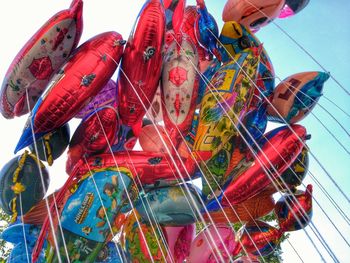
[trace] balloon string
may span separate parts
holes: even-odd
[[[329,254],[329,255],[337,260],[337,259],[333,252],[320,234],[319,237],[315,232],[319,233],[318,232],[317,228],[314,229],[310,227],[311,229]],[[228,53],[231,57],[233,61],[237,64],[244,73],[250,80],[251,83],[259,90],[255,83],[248,75],[244,70],[237,62],[230,53]],[[261,149],[258,145],[257,146],[262,153],[269,162],[274,171],[279,175],[278,171],[275,168]],[[297,199],[295,198],[293,194],[285,183],[283,179],[282,181],[285,185],[286,189],[290,192],[292,198],[298,203]],[[278,191],[278,188],[272,178],[272,181],[270,177],[270,175],[267,170],[266,172],[265,170],[266,175],[268,176],[275,187]],[[291,125],[287,124],[289,128],[297,137],[301,142],[305,145],[303,142],[290,126]],[[295,216],[294,216],[300,225],[302,225],[299,219]],[[216,36],[212,33],[221,45],[223,44],[216,38]],[[246,129],[243,124],[241,124],[244,129],[246,130]],[[250,149],[250,145],[246,142],[247,145]],[[290,206],[290,208],[293,214],[295,212],[293,211]],[[263,166],[263,164],[258,160],[261,165]],[[311,223],[310,221],[310,225],[313,225],[312,221]],[[249,132],[247,130],[248,135],[250,136]],[[304,232],[308,235],[305,229]],[[263,93],[260,94],[265,97]],[[306,215],[305,211],[302,212]],[[251,149],[253,153],[255,152]],[[303,210],[302,206],[300,206],[302,209]],[[243,136],[242,138],[245,140]],[[255,141],[253,137],[252,139]],[[311,242],[311,238],[309,238],[310,240]],[[238,121],[240,122],[239,118]],[[288,202],[287,205],[289,206]],[[240,134],[239,130],[238,131]]]
[[[271,177],[267,171],[264,172],[268,175],[268,176],[274,185],[277,190],[278,190],[278,188],[273,180],[271,180]],[[229,115],[228,114],[224,108],[219,104],[223,109],[224,113],[225,112],[229,119],[230,119]],[[279,174],[271,163],[269,160],[270,165],[271,165],[275,172]],[[294,216],[299,223],[301,225],[302,225],[298,217],[294,215]],[[319,253],[321,257],[322,258],[323,258],[321,254],[315,245],[314,246],[315,248]],[[329,251],[326,247],[328,247],[328,245],[321,242],[325,246],[326,250]],[[249,75],[248,77],[253,84],[256,84],[250,79]],[[265,171],[265,169],[262,163],[258,160],[261,164]],[[311,242],[313,242],[311,238],[308,236]],[[246,74],[242,68],[240,69]],[[304,232],[308,235],[306,231],[304,229]],[[231,122],[235,125],[232,119]],[[250,136],[249,132],[247,130],[248,135]],[[237,121],[241,121],[236,117],[238,116],[234,116],[239,120]],[[245,128],[243,124],[240,124],[244,127],[242,128]],[[236,128],[240,134],[239,129]],[[332,253],[334,256],[333,252],[330,251],[330,253]],[[265,156],[265,159],[266,157],[268,161],[269,159]],[[292,213],[294,213],[293,210],[292,211],[291,209]],[[245,140],[243,136],[242,138]],[[219,96],[221,95],[219,94],[218,94]],[[235,114],[234,111],[233,114]],[[248,144],[247,144],[248,146],[250,145]],[[293,194],[292,197],[294,197]],[[236,63],[238,64],[237,61]],[[210,87],[209,88],[211,91]],[[299,136],[298,138],[300,139]],[[263,154],[265,155],[264,152]],[[288,185],[287,188],[288,190]],[[228,104],[227,106],[229,106]],[[287,205],[289,205],[288,203]],[[239,66],[240,68],[240,65]],[[225,100],[224,101],[225,103]],[[242,137],[242,134],[241,135]]]
[[[211,173],[207,166],[206,166],[208,170],[209,170],[210,174],[213,178],[212,178],[218,186],[218,188],[222,190],[219,183],[216,180]],[[227,217],[225,212],[221,206],[220,202],[217,199],[217,202],[219,205],[222,211],[225,215]],[[240,221],[239,217],[235,211],[232,205],[231,205],[229,201],[228,202],[231,207],[231,208],[234,212]],[[192,64],[192,66],[196,69],[195,65],[189,60]],[[201,73],[197,71],[197,73],[199,73],[202,78],[203,78],[203,77]],[[214,197],[216,197],[216,196],[212,189],[210,190],[214,193]],[[203,177],[206,181],[207,180],[206,177],[205,176]],[[207,182],[208,184],[211,189],[210,183],[209,185],[208,180]],[[252,239],[252,241],[254,244],[255,245],[254,241]],[[259,251],[259,250],[256,246],[257,251]],[[259,229],[261,228],[257,225],[257,226]],[[178,45],[180,46],[179,42]],[[205,162],[203,163],[206,165]],[[248,231],[247,234],[249,235]],[[180,134],[182,133],[180,132],[179,132]],[[270,246],[272,245],[270,244],[269,244]],[[233,122],[232,119],[231,121]],[[262,258],[264,259],[263,256]],[[175,40],[176,42],[176,39]],[[226,196],[225,197],[226,199]]]
[[[299,140],[306,148],[306,145],[302,140],[294,131],[291,127],[289,123],[285,121],[283,117],[277,110],[274,105],[273,105],[269,102],[267,98],[255,83],[253,80],[252,81],[248,75],[247,77],[254,86],[260,93],[263,97],[269,104],[274,110],[277,114],[279,118],[284,122],[282,123],[288,126],[288,127],[291,131]],[[350,203],[350,199],[349,198],[332,177],[313,153],[311,150],[309,152],[313,157],[328,177],[347,201],[349,203]],[[225,50],[232,60],[234,60],[234,58],[227,50],[223,45],[221,42],[212,31],[208,29],[208,30],[218,42]],[[241,69],[246,74],[239,64],[238,65]],[[237,63],[237,62],[238,61],[234,62]]]
[[[88,168],[90,174],[89,178],[91,178],[93,182],[95,188],[100,202],[106,219],[109,229],[110,233],[113,238],[114,234],[110,220],[109,221],[107,210],[104,204],[101,196],[100,191],[98,187],[94,178],[94,174],[92,172],[88,162],[85,156],[83,156],[84,161],[86,165]],[[121,252],[119,251],[119,247],[114,243],[115,246],[117,250],[119,258],[122,258]],[[127,191],[127,189],[124,190]]]
[[[162,255],[165,261],[167,260],[161,245],[159,241],[156,233],[157,233],[155,229],[148,213],[145,205],[142,199],[141,200],[143,207],[145,207],[145,211],[150,222],[152,230],[157,240],[158,245]],[[165,240],[158,222],[156,222],[156,224],[158,232],[161,236],[162,242],[171,260],[171,262],[174,262],[172,256]],[[109,139],[105,136],[107,136],[104,129],[102,122],[99,115],[98,114],[97,110],[94,105],[94,107],[95,113],[99,122],[101,128],[105,137],[106,141]],[[133,167],[133,169],[135,173],[137,176],[137,172],[133,162],[128,151],[126,151],[128,154],[129,159]],[[151,215],[152,213],[152,218],[156,218],[154,215],[153,210],[150,205],[147,199],[146,200],[147,204],[150,209]],[[112,107],[108,107],[115,111],[117,115],[117,117],[119,121],[119,116],[117,110]],[[135,189],[137,184],[134,177],[135,176],[132,176],[133,183],[134,183],[135,187]],[[109,152],[112,154],[113,156],[113,152]],[[144,190],[143,187],[142,190]]]
[[[136,210],[133,204],[127,188],[123,177],[121,175],[121,180],[129,203],[132,208],[132,212],[134,216],[141,234],[142,238],[146,243],[146,246],[148,254],[149,254],[152,261],[153,263],[154,261],[152,254],[148,245],[146,241],[148,239],[146,239],[142,228],[137,215],[136,212]],[[108,138],[105,131],[103,126],[101,122],[100,121],[101,128],[107,143],[109,151],[112,152],[113,152],[112,148],[108,140]],[[119,169],[119,166],[115,158],[114,154],[112,154],[112,157],[116,167]],[[119,65],[120,64],[116,62],[113,57],[112,57],[108,54],[106,54],[110,59],[115,62],[118,67]]]
[[[271,23],[272,23],[284,34],[294,43],[305,53],[323,70],[326,72],[328,72],[331,78],[348,96],[350,95],[350,91],[345,88],[321,63],[304,47],[294,38],[285,30],[274,21],[272,17],[269,16],[252,2],[248,0],[243,0],[245,1],[266,17],[270,19]]]
[[[52,198],[53,197],[55,211],[57,216],[56,217],[58,221],[58,225],[59,227],[62,240],[64,247],[65,252],[67,256],[69,255],[67,247],[65,238],[63,232],[63,230],[60,218],[60,213],[58,209],[57,204],[56,195],[54,191],[52,194]],[[42,141],[42,148],[44,151],[45,160],[49,163],[49,161],[47,160],[51,159],[47,157],[47,153],[46,150],[47,148],[45,144],[48,142],[43,140]],[[68,262],[70,262],[69,258],[68,257]],[[51,165],[53,163],[53,159],[52,161]],[[51,157],[52,159],[52,156]]]
[[[229,220],[227,215],[216,195],[206,176],[202,176],[202,180],[204,179],[217,202],[225,218],[228,222],[230,225],[230,220]],[[189,153],[190,153],[192,158],[196,163],[201,173],[204,175],[204,173],[192,152],[192,151],[187,144],[186,141],[178,127],[176,126],[178,132],[182,139],[185,144],[184,144],[187,148]],[[222,191],[220,184],[217,181],[207,165],[205,161],[204,162],[200,155],[199,158],[212,178],[212,179],[216,184],[218,187],[218,189]],[[263,260],[264,262],[264,259],[255,243],[250,234],[247,230],[246,232],[247,234],[249,239],[250,239]],[[199,71],[198,69],[193,63],[188,56],[189,55],[185,55],[188,59],[197,73],[202,79],[204,77],[203,76]],[[232,210],[242,225],[244,225],[244,224],[237,213],[232,205],[228,202],[230,205]],[[186,54],[180,44],[177,40],[175,36],[174,35],[174,40],[183,52]],[[163,102],[164,107],[166,110],[166,106]],[[248,256],[249,258],[249,254],[245,251]],[[245,250],[244,246],[241,247]],[[258,225],[256,226],[260,229]],[[239,239],[240,243],[242,242]],[[270,242],[269,245],[271,246]]]
[[[155,127],[158,134],[168,153],[171,160],[174,165],[176,170],[180,177],[183,182],[187,192],[190,192],[186,183],[180,171],[178,166],[175,161],[167,145],[162,137],[158,128],[155,124],[153,119],[151,119],[151,121],[154,126]],[[224,246],[225,251],[230,258],[231,258],[231,256],[229,252],[228,254],[227,248],[222,239],[216,228],[215,224],[214,224],[208,211],[203,201],[199,195],[199,200],[202,204],[208,215],[220,240],[220,241]],[[120,71],[124,74],[130,85],[133,89],[135,93],[142,105],[145,111],[147,112],[147,108],[141,99],[134,86],[124,71],[120,68]],[[182,167],[184,167],[186,173],[192,183],[192,179],[189,174],[186,168],[186,166],[183,162],[181,158],[181,157],[177,151],[175,151]],[[195,206],[197,211],[199,211],[199,216],[202,222],[204,222],[204,220],[196,203],[194,200],[192,195],[190,195],[191,200]],[[170,141],[173,149],[177,149],[174,145],[170,139]],[[222,257],[221,253],[219,252],[220,259],[223,260]],[[119,63],[117,62],[111,57],[118,66],[119,66]],[[215,246],[217,245],[213,242]]]
[[[350,220],[348,216],[346,214],[337,203],[323,186],[318,180],[314,174],[310,171],[308,171],[312,179],[317,185],[321,190],[326,197],[338,212],[348,224],[349,226],[350,224]]]
[[[339,110],[345,115],[350,118],[350,114],[348,113],[338,105],[329,98],[327,96],[323,95],[323,99],[324,98],[328,101]]]
[[[250,80],[251,83],[260,91],[261,95],[262,95],[266,98],[262,92],[260,90],[255,83],[244,70],[237,62],[230,53],[228,53],[231,57],[233,61],[237,64],[244,73]],[[329,253],[330,253],[331,257],[334,257],[337,261],[337,259],[333,252],[329,247],[327,243],[327,241],[326,243],[321,235],[318,236],[321,238],[322,242],[321,242]],[[299,140],[300,141],[305,145],[304,143],[299,137],[292,129],[288,123],[286,123],[291,131],[296,135]],[[269,161],[274,171],[278,174],[279,174],[270,161]],[[212,34],[218,41],[221,45],[223,45],[222,44],[213,33],[209,30]],[[315,232],[319,233],[316,227],[313,231],[315,233],[316,237],[318,237]],[[290,191],[289,187],[286,184],[286,188]],[[298,200],[293,196],[295,195],[292,195],[293,199]],[[310,225],[313,225],[312,221],[311,223],[310,221]],[[270,177],[269,173],[266,174]],[[285,184],[284,180],[281,181]],[[269,160],[269,159],[265,156],[266,159]],[[261,150],[259,146],[257,145],[260,150]],[[274,184],[275,184],[273,181],[271,182]],[[272,106],[274,105],[269,104]],[[246,128],[244,127],[243,127],[244,129]]]
[[[47,196],[44,197],[44,198],[46,206],[48,213],[49,220],[52,233],[56,250],[57,251],[59,251],[58,242],[56,238],[52,214],[51,214],[49,202]],[[32,111],[30,108],[29,95],[27,87],[25,90],[26,92],[26,99],[28,108],[30,113],[29,115],[29,119],[30,123],[29,124],[31,128],[32,138],[33,136],[34,146],[35,152],[38,152],[37,143],[35,135],[33,122],[32,117]],[[36,161],[40,176],[41,182],[43,189],[44,192],[46,193],[47,190],[44,181],[42,170],[39,159],[37,157],[37,161]],[[33,251],[33,257],[35,258],[39,255],[40,251]],[[59,252],[58,254],[58,259],[60,263],[62,262]],[[60,234],[63,236],[63,240],[64,238],[63,233]]]
[[[26,254],[27,262],[30,263],[29,254],[29,250],[28,250],[26,234],[24,222],[23,215],[22,198],[21,193],[19,193],[19,199],[21,215],[22,225],[22,229],[24,241]]]
[[[167,152],[168,153],[171,160],[174,165],[176,171],[179,175],[182,181],[183,182],[187,192],[190,193],[188,186],[185,181],[178,166],[167,145],[162,137],[158,128],[152,119],[151,120],[151,121],[155,128]],[[210,218],[216,232],[219,238],[221,243],[223,244],[225,251],[230,258],[231,261],[231,256],[228,252],[227,248],[210,216],[208,211],[203,201],[199,195],[198,194],[199,199],[207,213]],[[137,92],[136,89],[127,75],[122,69],[121,66],[119,69],[126,78],[135,93],[135,94],[142,105],[145,111],[146,112],[147,112],[147,108],[143,102],[140,96]],[[201,222],[205,222],[203,217],[200,212],[200,210],[194,199],[192,195],[189,195],[191,200],[195,207],[198,212],[198,217],[199,215]],[[186,168],[186,167],[177,151],[175,151],[182,167],[183,167],[187,175],[190,179],[192,184],[193,183],[189,173],[188,172]],[[225,261],[224,260],[213,239],[210,232],[209,233],[218,253],[220,258],[220,260]],[[170,141],[171,145],[173,149],[177,149],[176,148],[171,140]],[[110,56],[109,57],[119,66],[119,63],[116,61]]]
[[[220,106],[225,113],[225,115],[229,118],[231,122],[236,128],[239,133],[247,145],[249,146],[249,144],[248,143],[240,132],[236,125],[235,125],[233,121],[230,117],[227,112],[219,102],[219,104]],[[276,185],[276,184],[269,174],[268,172],[258,158],[259,163],[261,163],[262,167],[267,175],[274,185],[274,186],[278,191],[278,187]],[[208,84],[208,78],[206,82],[203,78],[203,77],[206,78],[205,76],[201,74],[201,78],[209,85],[207,86],[211,93],[213,93],[212,89],[211,88],[210,86],[213,85],[209,82]],[[249,132],[245,127],[243,123],[239,120],[237,116],[235,116],[238,120],[249,136],[255,141],[254,139]],[[289,207],[297,221],[299,221],[299,224],[302,225],[298,217],[295,215],[293,210]],[[322,258],[323,258],[316,246],[314,245],[315,248],[319,253],[321,257]],[[224,198],[226,198],[231,207],[232,209],[232,207],[229,201],[225,195],[224,193]],[[305,230],[304,230],[311,242],[313,242]],[[254,156],[255,155],[253,149],[250,150],[253,152]],[[270,161],[269,161],[271,166],[274,168],[274,166],[272,165]],[[222,98],[226,104],[227,104],[226,101]],[[264,153],[266,159],[269,160],[266,156]],[[221,94],[218,94],[218,96],[221,96]],[[274,169],[276,173],[277,172],[278,174],[278,172]],[[218,99],[214,96],[216,99],[217,101]],[[260,151],[262,151],[260,148],[259,146]],[[228,108],[230,108],[228,104]],[[256,158],[258,157],[256,154]],[[215,89],[213,86],[212,88]],[[235,115],[234,111],[233,114]],[[287,204],[288,206],[290,205],[288,204]],[[288,190],[288,185],[287,188]],[[292,196],[295,198],[293,195]]]

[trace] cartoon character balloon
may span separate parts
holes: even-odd
[[[280,13],[285,3],[285,0],[252,0],[248,1],[236,0],[228,0],[224,8],[222,15],[223,21],[235,21],[249,28],[254,31],[258,31],[262,27],[266,25],[279,16]]]

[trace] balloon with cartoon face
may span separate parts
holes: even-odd
[[[161,88],[164,125],[170,133],[172,138],[176,141],[190,129],[196,105],[196,101],[198,92],[199,79],[198,74],[199,70],[198,65],[198,54],[195,46],[193,45],[188,37],[183,36],[178,40],[174,40],[166,50],[162,74],[162,83]],[[182,42],[180,47],[177,42]]]
[[[285,3],[285,0],[252,0],[248,1],[244,0],[228,0],[224,8],[223,12],[222,17],[225,22],[233,20],[249,28],[254,31],[258,31],[262,27],[268,24],[274,19],[278,17]]]

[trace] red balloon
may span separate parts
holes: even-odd
[[[98,35],[84,43],[54,77],[47,88],[46,92],[40,99],[34,108],[32,120],[34,132],[38,138],[40,134],[49,132],[63,125],[75,116],[106,84],[117,68],[115,61],[119,61],[122,54],[124,42],[121,35],[115,32],[107,32],[102,34]],[[31,127],[26,127],[16,148],[17,151],[33,143]]]
[[[265,143],[261,147],[261,151],[258,152],[256,159],[252,166],[233,180],[224,193],[232,204],[238,204],[256,195],[272,183],[271,180],[276,180],[294,161],[300,153],[303,147],[303,142],[306,138],[306,129],[300,125],[292,125],[290,129],[287,126],[280,128],[274,130],[265,135]],[[228,205],[227,199],[222,200],[223,205]],[[264,172],[268,170],[269,176]]]
[[[305,191],[298,191],[292,195],[286,195],[281,197],[276,204],[275,209],[275,214],[277,215],[280,228],[283,231],[293,231],[302,229],[310,223],[312,216],[312,185],[308,185]]]
[[[283,232],[276,228],[262,221],[257,220],[249,222],[245,225],[239,230],[238,235],[240,240],[239,244],[236,248],[232,255],[238,255],[244,247],[245,252],[254,256],[266,256],[272,253],[278,244],[282,236]]]
[[[182,263],[189,255],[192,241],[195,239],[196,228],[195,224],[191,224],[186,226],[180,227],[164,227],[163,230],[164,234],[165,234],[169,249],[170,255],[168,254],[167,260],[170,262],[172,260],[177,263]]]
[[[152,152],[157,152],[168,153],[168,150],[173,151],[172,143],[171,142],[164,127],[159,125],[148,125],[143,127],[139,136],[139,142],[143,151]]]
[[[21,116],[29,112],[27,101],[26,89],[28,93],[29,103],[30,110],[33,107],[54,74],[68,58],[71,53],[76,47],[81,37],[83,24],[82,17],[82,12],[83,4],[82,0],[73,0],[70,8],[59,12],[52,17],[34,34],[17,55],[11,64],[5,76],[1,91],[0,102],[0,110],[5,118],[12,118],[15,116]]]
[[[66,169],[68,173],[77,161],[78,161],[84,156],[101,153],[107,150],[108,152],[108,146],[113,144],[116,138],[117,132],[119,128],[119,121],[116,109],[109,107],[105,107],[93,113],[81,122],[81,123],[76,130],[72,138],[69,146],[68,155],[68,159],[66,165]]]
[[[169,133],[174,143],[181,141],[191,127],[192,122],[195,110],[198,93],[199,82],[198,67],[198,54],[196,48],[191,42],[189,38],[184,35],[177,40],[172,41],[165,51],[164,62],[163,66],[161,87],[163,116],[165,126]]]
[[[185,180],[189,180],[187,173],[191,176],[195,170],[195,162],[191,159],[181,160],[175,156],[173,157],[175,162],[170,159],[169,155],[157,152],[147,152],[132,151],[128,152],[120,152],[97,155],[91,157],[87,159],[87,163],[82,158],[74,167],[69,176],[78,177],[87,173],[91,170],[97,169],[101,169],[109,167],[123,167],[127,168],[132,172],[134,177],[139,177],[141,185],[150,185],[163,180],[172,182],[179,180],[182,176]],[[184,166],[180,163],[183,162]]]
[[[185,9],[183,20],[181,28],[181,32],[189,36],[196,47],[198,52],[200,64],[200,72],[204,72],[209,65],[211,63],[212,59],[209,54],[199,43],[196,37],[195,32],[195,23],[198,19],[199,14],[198,14],[196,6],[187,6]]]
[[[119,76],[119,111],[122,122],[126,125],[132,126],[141,120],[152,101],[156,91],[161,74],[162,62],[162,49],[164,37],[165,25],[165,17],[163,3],[159,0],[149,0],[144,7],[137,21],[137,25],[129,39],[124,53],[121,68],[121,72]]]

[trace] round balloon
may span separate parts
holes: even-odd
[[[176,263],[182,263],[189,256],[191,244],[195,236],[196,228],[195,224],[191,224],[186,226],[180,227],[164,227],[163,231],[165,236],[166,236],[167,242],[169,249],[170,254],[168,254],[168,261],[172,261]]]
[[[305,191],[298,191],[292,194],[288,194],[281,197],[276,204],[275,210],[281,230],[286,231],[294,231],[302,229],[310,223],[312,216],[312,185],[308,185]]]
[[[272,253],[276,248],[280,241],[283,232],[280,230],[262,221],[256,220],[248,223],[241,228],[237,234],[240,241],[238,246],[234,253],[236,255],[241,252],[243,248],[245,253],[251,254],[255,256],[266,256]]]
[[[21,155],[14,158],[5,165],[0,172],[0,206],[6,213],[12,215],[14,219],[18,215],[23,215],[26,213],[43,198],[46,193],[49,182],[49,175],[44,165],[37,159],[35,155],[29,154],[26,152]]]
[[[231,226],[223,225],[210,225],[201,231],[196,237],[192,243],[189,257],[188,257],[186,262],[196,263],[203,262],[207,263],[218,262],[230,262],[235,255],[233,253],[237,248],[238,244],[235,238],[235,234]]]

